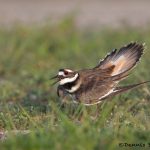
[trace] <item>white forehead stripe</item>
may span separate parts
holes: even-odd
[[[59,71],[58,74],[60,76],[64,76],[64,72],[63,71]]]
[[[61,85],[65,85],[63,84],[74,82],[78,77],[79,76],[77,72],[74,77],[70,78],[65,78],[59,81],[60,86]]]

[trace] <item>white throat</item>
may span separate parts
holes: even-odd
[[[74,77],[70,78],[65,78],[59,81],[60,86],[61,85],[65,85],[64,84],[73,82],[78,78],[79,74],[77,72]]]

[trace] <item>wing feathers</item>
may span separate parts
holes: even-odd
[[[111,65],[115,65],[115,69],[114,67],[112,74],[110,75],[116,75],[131,69],[134,67],[139,60],[142,54],[143,54],[144,46],[143,44],[139,44],[135,42],[133,43],[131,43],[126,46],[122,47],[117,53],[117,50],[116,49],[111,52],[111,53],[106,56],[104,60],[101,61],[97,67],[99,67],[101,69],[105,69],[111,66]]]
[[[143,82],[136,84],[125,86],[121,87],[117,87],[114,89],[112,89],[114,90],[110,92],[109,95],[107,93],[106,96],[104,96],[98,99],[100,99],[100,100],[113,96],[127,91],[137,87],[146,83],[150,82],[150,81],[147,81]]]

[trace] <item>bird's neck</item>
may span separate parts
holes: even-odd
[[[62,85],[65,90],[70,93],[74,93],[75,92],[80,88],[81,82],[80,76],[78,76],[78,77],[75,81],[66,83],[63,85]]]

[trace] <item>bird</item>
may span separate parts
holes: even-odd
[[[115,49],[114,49],[109,53],[108,53],[104,59],[100,60],[98,64],[94,67],[90,69],[84,69],[76,71],[74,71],[71,69],[59,69],[59,70],[56,76],[55,76],[50,79],[56,79],[55,83],[54,84],[58,83],[57,91],[57,95],[62,99],[64,99],[68,94],[72,98],[74,103],[81,103],[88,106],[101,103],[104,100],[114,96],[125,92],[141,85],[150,81],[140,82],[140,83],[124,86],[118,86],[119,82],[123,80],[129,76],[130,74],[129,72],[134,68],[139,61],[142,55],[145,48],[145,44],[140,44],[136,42],[130,42],[130,43],[126,45],[121,47],[119,50]]]

